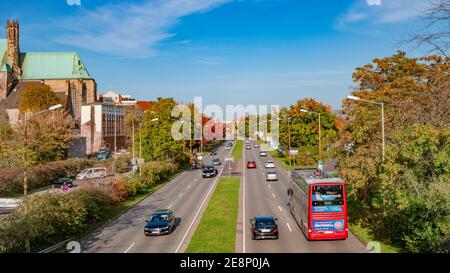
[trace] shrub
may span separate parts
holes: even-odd
[[[33,166],[28,168],[28,189],[31,190],[50,185],[52,180],[61,177],[73,177],[82,170],[86,168],[91,167],[95,164],[96,161],[84,159],[68,159],[70,160],[48,162],[44,164]],[[24,168],[9,168],[7,169],[0,169],[0,197],[21,193],[23,190],[23,184]]]

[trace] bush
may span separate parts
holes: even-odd
[[[64,194],[65,193],[49,193],[32,196],[27,197],[22,206],[7,217],[0,220],[0,252],[22,252],[26,251],[26,246],[25,242],[27,238],[31,245],[31,251],[37,251],[47,246],[80,234],[85,229],[87,225],[101,219],[106,211],[114,204],[106,192],[98,189],[88,188],[82,188],[82,189]],[[27,213],[25,209],[26,205],[29,208]]]
[[[31,190],[50,185],[52,180],[61,177],[73,177],[82,170],[93,166],[96,161],[84,159],[68,159],[70,160],[48,162],[44,164],[33,166],[28,168],[28,189]],[[24,168],[9,168],[7,169],[0,169],[0,197],[3,197],[11,195],[23,193],[23,186]]]

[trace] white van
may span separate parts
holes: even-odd
[[[81,179],[85,179],[102,178],[107,176],[106,170],[107,172],[106,168],[102,167],[98,167],[96,168],[89,168],[84,170],[78,174],[76,175],[76,179],[83,180]]]

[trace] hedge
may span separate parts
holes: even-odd
[[[68,159],[70,160],[48,162],[44,164],[28,167],[28,189],[31,190],[50,185],[52,180],[61,177],[70,177],[74,176],[81,171],[86,168],[92,167],[98,161],[85,159]],[[23,186],[24,168],[8,168],[4,169],[0,169],[0,197],[5,197],[19,194],[23,192]]]

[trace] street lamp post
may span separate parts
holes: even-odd
[[[380,102],[365,100],[360,98],[356,96],[349,96],[346,98],[352,100],[356,101],[360,101],[368,103],[375,104],[381,106],[381,122],[382,140],[382,162],[384,162],[385,158],[385,128],[384,109],[384,102]]]
[[[27,133],[28,134],[27,130],[28,124],[27,126],[28,119],[32,117],[46,112],[53,111],[63,108],[63,104],[59,104],[52,106],[45,110],[34,113],[25,113],[24,122],[24,130],[25,142],[24,163],[25,166],[24,171],[24,196],[26,196],[28,192],[28,185],[27,180],[28,182],[27,175],[27,163],[28,137]]]
[[[139,155],[139,174],[141,178],[142,176],[142,166],[141,168],[142,162],[142,124],[158,121],[159,119],[160,118],[155,118],[149,121],[142,122],[142,120],[139,124],[139,128],[140,132],[139,131],[140,136],[140,140]]]
[[[289,160],[289,164],[292,169],[292,163],[291,146],[291,119],[292,118],[288,117],[288,148]]]
[[[302,109],[299,111],[306,113],[310,113],[318,115],[319,125],[318,131],[319,135],[319,160],[322,160],[321,153],[321,149],[322,151],[321,146],[321,113],[307,110],[306,109]]]
[[[52,106],[45,110],[34,113],[25,113],[24,120],[24,140],[25,144],[24,159],[24,176],[23,180],[24,196],[26,197],[28,193],[28,181],[27,172],[28,166],[27,162],[28,158],[27,159],[28,147],[28,129],[27,131],[28,124],[27,126],[28,119],[32,117],[46,112],[53,111],[60,109],[64,107],[61,103],[56,105]],[[25,239],[26,251],[28,252],[32,251],[31,250],[30,242],[27,236]],[[25,213],[28,214],[28,206],[26,202],[25,203]]]

